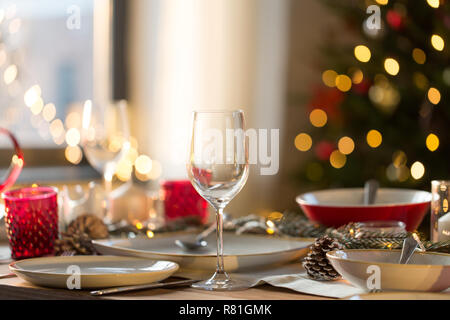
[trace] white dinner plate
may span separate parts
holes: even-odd
[[[150,259],[167,260],[177,262],[183,270],[215,270],[217,261],[216,256],[216,244],[215,235],[211,235],[207,238],[208,246],[200,251],[185,251],[174,244],[175,240],[192,239],[192,234],[178,233],[156,237],[151,239],[142,237],[130,239],[97,240],[92,242],[99,253],[109,255],[117,255],[141,257]],[[308,248],[312,243],[311,239],[297,239],[281,238],[253,235],[238,235],[230,233],[224,233],[224,261],[226,270],[230,272],[250,268],[286,263],[301,258],[308,252]]]
[[[74,277],[79,273],[80,279],[80,287],[76,289],[88,289],[145,284],[160,281],[168,277],[178,270],[179,266],[176,263],[168,261],[158,261],[138,258],[111,256],[73,256],[71,257],[59,256],[57,257],[46,257],[29,259],[18,261],[11,263],[9,267],[11,271],[21,278],[38,286],[73,289],[77,283]]]

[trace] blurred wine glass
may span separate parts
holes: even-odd
[[[226,206],[240,191],[246,183],[248,176],[248,146],[245,139],[244,116],[243,111],[213,111],[211,112],[194,112],[193,119],[193,125],[187,170],[190,181],[199,194],[213,206],[216,211],[217,255],[217,268],[215,273],[210,279],[193,284],[192,287],[208,290],[236,290],[248,288],[248,283],[230,278],[224,269],[223,248],[223,210]]]
[[[81,143],[86,157],[89,163],[103,176],[106,198],[107,198],[112,189],[112,180],[116,170],[117,165],[124,155],[126,155],[130,147],[129,136],[128,118],[126,109],[127,105],[126,101],[122,100],[114,104],[93,106],[92,102],[88,100],[85,104],[83,109]],[[106,213],[105,218],[107,218],[108,208],[108,203],[106,203]]]

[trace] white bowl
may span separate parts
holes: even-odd
[[[338,250],[327,253],[327,257],[332,265],[341,276],[356,286],[368,291],[375,289],[386,291],[424,291],[437,292],[442,291],[450,287],[450,255],[441,253],[423,253],[415,252],[407,265],[398,264],[401,250]],[[377,287],[377,278],[380,280]]]

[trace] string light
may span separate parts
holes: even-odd
[[[16,65],[9,65],[4,72],[4,82],[8,85],[15,81],[16,77],[17,79],[18,70]]]
[[[392,58],[386,58],[384,62],[384,67],[387,73],[393,76],[397,75],[400,69],[399,63],[394,59]]]
[[[55,118],[56,114],[56,108],[54,104],[50,103],[46,105],[45,105],[43,109],[43,113],[42,113],[44,120],[46,120],[48,122],[52,121]]]
[[[414,48],[412,52],[412,56],[415,62],[419,64],[424,64],[426,61],[426,55],[424,51],[418,48]]]
[[[340,150],[336,150],[332,152],[330,156],[330,163],[334,168],[339,169],[345,166],[346,162],[346,156],[339,151]]]
[[[442,51],[444,49],[445,43],[442,37],[436,34],[433,34],[431,37],[431,43],[434,49],[438,51]]]
[[[439,90],[433,87],[431,87],[428,91],[427,95],[429,100],[432,104],[436,105],[440,102],[441,98],[441,94],[440,94]]]
[[[65,150],[65,156],[68,161],[73,164],[75,164],[75,165],[80,163],[82,159],[82,152],[79,146],[67,146]]]
[[[426,141],[426,147],[432,152],[433,152],[438,149],[440,143],[439,139],[436,134],[431,133],[427,136]]]
[[[433,8],[438,8],[440,4],[440,1],[438,0],[427,0],[428,5]]]
[[[35,103],[30,107],[31,112],[35,115],[38,115],[42,110],[44,106],[44,102],[43,102],[42,98],[39,97]]]
[[[419,180],[420,179],[424,176],[425,172],[425,168],[423,164],[421,162],[417,161],[413,163],[410,170],[411,171],[411,175],[415,180]]]
[[[359,45],[354,48],[354,54],[357,60],[361,61],[359,62],[364,62],[364,63],[369,61],[371,57],[371,52],[369,48],[363,45]]]
[[[335,87],[337,74],[335,71],[331,70],[327,70],[322,73],[322,80],[325,85],[329,87]]]
[[[341,153],[345,155],[349,155],[350,154],[354,151],[355,145],[353,140],[349,137],[345,136],[346,137],[342,137],[338,142],[338,148]]]
[[[312,139],[309,134],[304,133],[300,133],[300,134],[296,136],[295,141],[295,147],[299,150],[305,152],[309,150],[311,148],[312,144]]]
[[[380,132],[376,130],[370,130],[367,135],[366,138],[368,145],[373,148],[376,148],[381,145],[382,141],[382,136]]]
[[[351,79],[346,75],[338,75],[336,78],[336,86],[340,91],[345,92],[349,91],[351,89],[352,83]]]
[[[326,112],[321,109],[314,109],[310,114],[310,121],[313,126],[318,127],[322,127],[326,125],[327,121],[327,116]]]
[[[75,128],[72,128],[68,130],[66,134],[66,143],[70,146],[75,146],[79,144],[81,139],[81,136],[79,130]]]

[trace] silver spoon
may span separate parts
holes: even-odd
[[[399,264],[407,264],[414,252],[418,244],[417,240],[412,236],[410,236],[404,239],[404,240],[402,249],[399,261]]]
[[[190,251],[198,250],[207,247],[208,244],[206,240],[205,240],[212,232],[216,230],[216,223],[213,223],[206,229],[195,237],[193,241],[185,240],[178,240],[180,239],[175,240],[175,244],[179,247],[185,250]],[[230,218],[229,214],[224,213],[223,218],[224,222],[230,219]]]
[[[363,201],[364,205],[370,205],[375,203],[377,193],[379,186],[379,182],[376,180],[372,179],[367,181],[364,186],[364,199]]]

